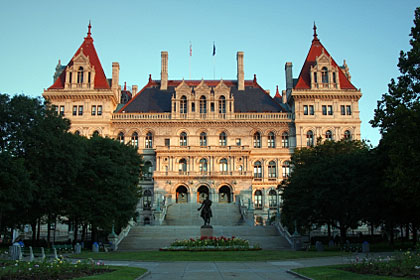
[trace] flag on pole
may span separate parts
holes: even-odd
[[[213,54],[211,55],[215,56],[216,52],[216,49],[215,42],[213,42]]]
[[[192,44],[190,40],[189,53],[189,55],[192,56]]]

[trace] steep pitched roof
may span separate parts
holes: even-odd
[[[340,85],[341,89],[356,89],[353,84],[349,81],[343,72],[340,67],[338,67],[335,61],[327,51],[318,38],[316,32],[316,26],[314,26],[314,39],[312,40],[312,44],[307,57],[301,71],[294,89],[311,89],[310,83],[311,85],[310,78],[310,67],[316,64],[316,58],[324,52],[327,56],[331,57],[332,66],[339,68],[339,77]]]
[[[84,55],[88,57],[90,64],[94,67],[95,71],[94,88],[97,89],[110,89],[110,87],[107,80],[99,59],[97,53],[93,44],[93,39],[91,36],[91,26],[89,22],[87,37],[85,37],[83,42],[70,61],[67,65],[67,67],[73,65],[74,58],[78,56],[81,51],[82,51]],[[50,88],[47,89],[63,89],[65,82],[65,69]]]
[[[160,90],[160,81],[152,80],[150,79],[147,85],[128,102],[125,106],[118,110],[118,112],[136,113],[139,112],[171,112],[171,99],[173,94],[175,94],[175,88],[182,83],[182,80],[168,80],[168,90]],[[250,80],[245,80],[245,91],[237,91],[237,80],[223,80],[223,83],[227,86],[231,88],[231,93],[234,97],[234,102],[235,112],[284,112],[285,110],[278,103],[274,101],[272,97],[254,81]],[[220,80],[204,80],[205,84],[210,87],[216,87],[220,82]],[[200,80],[188,80],[184,82],[191,87],[197,87],[202,81]]]

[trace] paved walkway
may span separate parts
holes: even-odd
[[[268,280],[299,279],[299,278],[286,272],[288,270],[294,268],[349,263],[351,259],[354,259],[356,255],[352,256],[302,259],[279,261],[255,262],[147,262],[125,261],[104,261],[108,265],[114,265],[140,267],[148,269],[151,273],[143,279],[147,280],[152,279],[166,279],[217,280],[237,279],[264,280]],[[360,254],[359,257],[364,257],[364,254]],[[384,252],[382,256],[386,255]]]

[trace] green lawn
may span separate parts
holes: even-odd
[[[82,280],[116,280],[114,279],[123,280],[133,280],[144,274],[147,270],[145,269],[133,267],[121,267],[113,266],[112,269],[116,269],[115,271],[108,273],[91,276],[87,277],[77,278],[75,279]]]
[[[263,261],[307,258],[326,257],[348,255],[348,253],[338,252],[321,252],[285,251],[279,251],[261,250],[259,251],[224,251],[192,252],[180,251],[176,252],[166,251],[147,251],[125,252],[107,252],[96,253],[90,252],[83,252],[77,255],[71,255],[70,258],[91,258],[97,260],[116,260],[139,261]]]
[[[364,274],[359,274],[346,271],[339,269],[344,265],[334,265],[332,266],[328,266],[314,267],[291,269],[300,274],[311,278],[315,280],[331,280],[335,279],[346,280],[364,279],[375,280],[394,280],[409,279],[413,278],[402,278],[383,276],[379,276]]]

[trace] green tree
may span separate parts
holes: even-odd
[[[357,227],[362,219],[365,206],[365,198],[367,194],[368,171],[367,167],[368,147],[360,141],[341,140],[337,142],[331,141],[326,141],[313,147],[296,150],[291,159],[293,170],[287,185],[283,188],[283,221],[290,225],[295,220],[299,225],[309,229],[313,224],[320,225],[333,225],[339,229],[343,241],[348,229]]]
[[[387,93],[383,94],[378,103],[374,118],[370,123],[375,127],[379,127],[382,137],[378,147],[389,159],[385,172],[384,191],[390,193],[393,198],[392,205],[395,211],[388,221],[388,226],[392,230],[396,223],[402,224],[411,223],[416,242],[417,229],[420,223],[420,180],[420,174],[417,169],[420,163],[420,81],[420,8],[416,8],[415,13],[414,26],[411,30],[410,39],[411,50],[407,52],[401,51],[398,66],[401,73],[397,80],[391,79]]]

